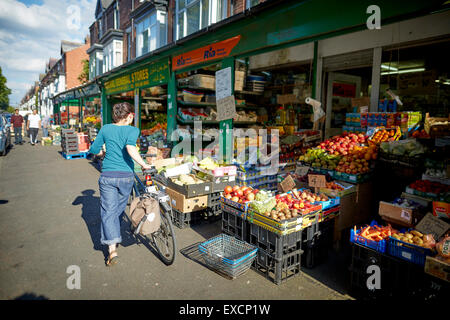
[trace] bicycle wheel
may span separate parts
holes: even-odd
[[[160,229],[152,234],[153,241],[158,252],[162,260],[166,265],[170,265],[174,262],[176,250],[176,243],[175,236],[171,219],[170,214],[171,208],[165,203],[161,203],[160,208],[161,222]]]

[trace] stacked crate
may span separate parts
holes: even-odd
[[[78,135],[72,130],[73,131],[68,130],[64,130],[63,129],[61,142],[62,152],[64,155],[68,155],[79,154],[78,141]]]

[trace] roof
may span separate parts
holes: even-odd
[[[108,8],[114,0],[101,0],[102,6],[104,9]]]
[[[67,52],[79,47],[83,45],[83,43],[72,42],[64,40],[62,40],[61,43],[61,55],[62,55]]]

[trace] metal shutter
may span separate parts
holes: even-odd
[[[336,71],[364,67],[372,67],[373,61],[373,49],[344,54],[326,57],[323,58],[323,71]]]

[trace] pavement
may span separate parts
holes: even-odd
[[[200,225],[185,229],[175,228],[177,244],[177,254],[173,265],[165,267],[151,248],[133,241],[126,223],[122,226],[123,243],[118,250],[121,261],[111,269],[105,266],[105,247],[100,244],[100,228],[98,178],[100,173],[92,161],[85,159],[64,160],[60,152],[61,148],[57,146],[32,146],[28,143],[13,147],[5,157],[0,157],[0,267],[0,299],[52,299],[75,300],[81,299],[94,300],[102,299],[165,300],[185,299],[200,300],[346,300],[352,298],[346,293],[347,279],[342,272],[345,268],[341,258],[332,253],[328,262],[313,269],[308,270],[280,285],[276,285],[251,269],[235,280],[230,280],[206,268],[192,256],[185,254],[198,243],[221,232],[220,222]],[[79,275],[79,287],[75,279]]]

